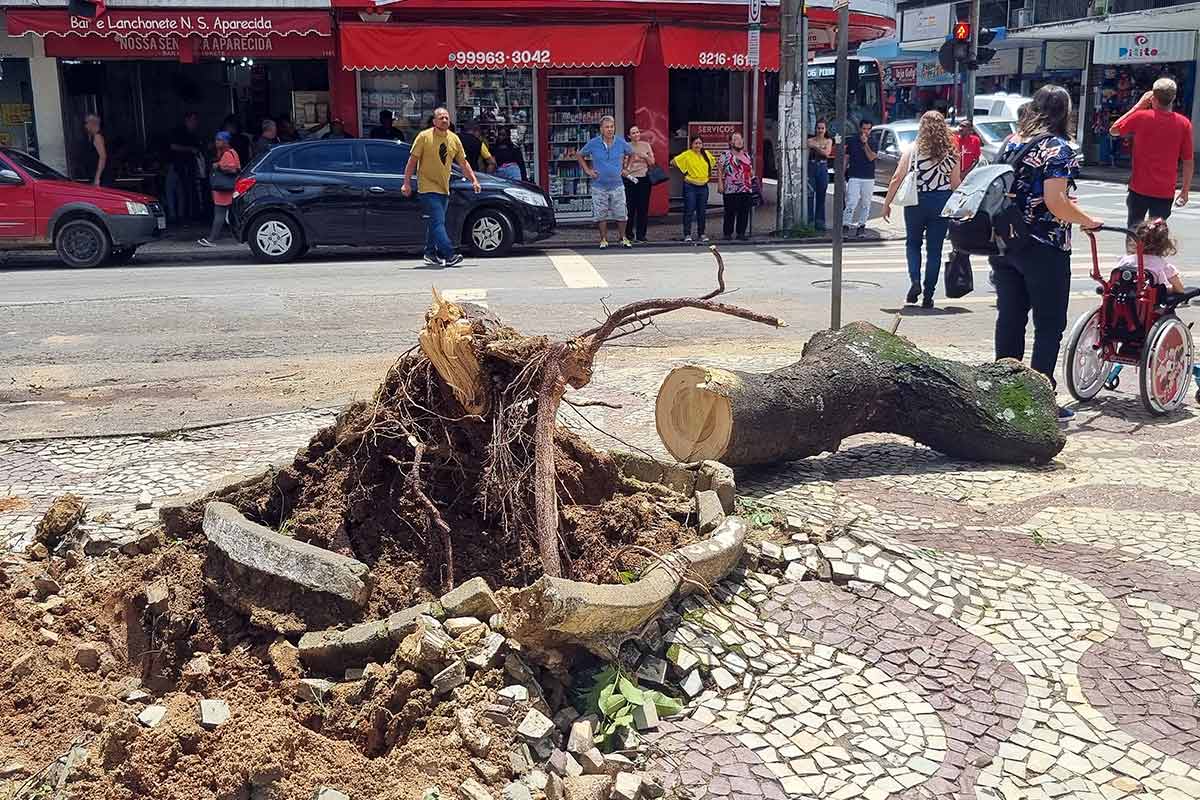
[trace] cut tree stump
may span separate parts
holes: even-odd
[[[868,431],[905,435],[947,455],[965,460],[1040,464],[1050,461],[1065,446],[1065,436],[1058,424],[1054,391],[1045,377],[1010,359],[975,367],[930,356],[905,339],[863,322],[854,322],[837,331],[818,332],[805,344],[800,361],[765,375],[688,365],[671,371],[661,385],[656,402],[656,428],[667,450],[680,461],[716,460],[731,466],[775,463],[836,451],[845,437]]]

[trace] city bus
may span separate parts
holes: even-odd
[[[848,100],[847,106],[848,114],[844,130],[848,135],[856,132],[860,121],[866,119],[877,125],[886,121],[883,100],[882,67],[879,61],[873,58],[850,56],[848,60],[849,67]],[[808,64],[808,80],[811,102],[808,109],[810,117],[808,128],[810,132],[814,130],[816,119],[821,118],[831,121],[836,118],[836,57],[818,57]],[[836,130],[835,125],[829,124],[830,131]]]

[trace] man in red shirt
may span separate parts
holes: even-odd
[[[1114,136],[1133,136],[1132,171],[1127,198],[1128,217],[1127,228],[1132,229],[1149,215],[1153,218],[1168,218],[1172,210],[1172,199],[1179,208],[1187,204],[1194,167],[1192,125],[1188,118],[1172,111],[1177,89],[1175,82],[1167,77],[1156,80],[1151,91],[1145,93],[1137,104],[1111,126],[1110,134]],[[1175,192],[1180,161],[1183,165],[1183,179],[1177,198]]]
[[[974,131],[972,123],[964,119],[960,125],[957,139],[961,157],[961,174],[965,176],[968,171],[979,161],[982,151],[981,139]]]

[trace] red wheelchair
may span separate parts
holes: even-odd
[[[1141,400],[1147,410],[1153,415],[1164,415],[1178,408],[1188,393],[1190,376],[1194,376],[1200,387],[1200,369],[1195,368],[1191,325],[1180,321],[1175,310],[1200,294],[1200,288],[1189,288],[1182,294],[1171,293],[1168,287],[1157,284],[1145,269],[1143,246],[1131,230],[1105,226],[1098,229],[1122,234],[1136,242],[1138,268],[1114,268],[1107,281],[1101,276],[1095,231],[1085,230],[1090,242],[1093,263],[1091,276],[1099,285],[1097,292],[1102,298],[1100,307],[1079,317],[1072,328],[1063,358],[1063,370],[1069,393],[1079,402],[1091,401],[1102,388],[1115,389],[1119,383],[1119,374],[1123,365],[1138,367]]]

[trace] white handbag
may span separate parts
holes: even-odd
[[[916,151],[916,143],[910,151],[910,166],[895,195],[892,204],[896,207],[904,207],[918,205],[918,192],[916,164],[918,160],[918,155]]]

